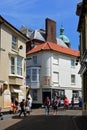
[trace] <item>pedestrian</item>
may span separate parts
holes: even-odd
[[[49,115],[50,102],[50,98],[47,96],[45,99],[44,105],[45,107],[45,114],[48,115]]]
[[[14,102],[13,100],[12,105],[12,113],[15,114],[16,110],[15,100]]]
[[[19,115],[19,118],[23,112],[24,116],[26,116],[25,107],[25,99],[23,99],[20,104],[20,108],[21,108]]]
[[[67,109],[69,108],[69,101],[67,97],[65,95],[64,100],[64,108]]]
[[[32,102],[30,98],[27,98],[26,103],[26,111],[29,115],[30,114],[32,105]]]
[[[57,114],[59,102],[58,96],[55,96],[54,98],[53,105],[54,115]]]
[[[75,108],[74,107],[74,97],[72,97],[71,102],[71,109]]]
[[[79,107],[82,108],[82,99],[83,98],[79,97]]]
[[[19,103],[17,97],[15,100],[15,113],[19,112],[18,111]]]

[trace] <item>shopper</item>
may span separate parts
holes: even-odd
[[[23,99],[20,104],[20,108],[21,108],[19,116],[20,117],[23,112],[24,116],[26,116],[25,107],[25,99]]]
[[[48,115],[49,115],[50,102],[50,98],[47,96],[45,99],[44,105],[45,107],[45,114]]]
[[[59,102],[58,96],[55,96],[54,98],[53,105],[54,115],[57,114]]]

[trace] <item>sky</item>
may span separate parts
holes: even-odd
[[[64,28],[64,33],[69,39],[71,44],[71,48],[77,50],[78,50],[79,40],[79,32],[77,32],[77,30],[79,18],[76,14],[77,3],[81,2],[83,0],[2,0],[2,2],[0,2],[0,15],[5,19],[11,24],[15,27],[20,30],[21,26],[24,25],[26,27],[34,30],[39,29],[45,29],[45,19],[48,18],[49,18],[55,21],[56,23],[57,38],[60,34],[60,29],[62,25]]]

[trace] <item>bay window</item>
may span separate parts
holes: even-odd
[[[22,58],[18,56],[19,57],[13,56],[11,56],[10,59],[10,74],[14,74],[17,75],[22,76]]]
[[[30,82],[39,82],[40,80],[40,68],[36,67],[31,67],[33,68],[27,68],[26,71],[26,79],[27,83]]]

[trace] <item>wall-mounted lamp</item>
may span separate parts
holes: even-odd
[[[18,51],[23,49],[23,46],[21,44],[18,49]]]
[[[75,65],[78,65],[78,62],[80,62],[80,57],[78,57],[77,56]]]

